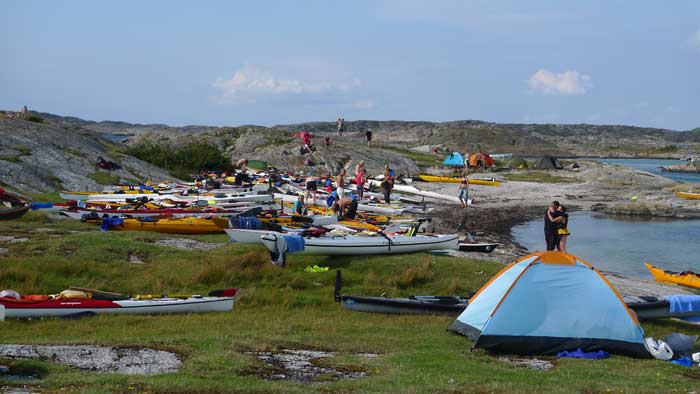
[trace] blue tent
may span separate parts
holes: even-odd
[[[454,152],[447,156],[443,162],[444,167],[445,166],[456,166],[463,167],[464,165],[464,160],[463,156],[459,153],[458,152]]]
[[[468,306],[452,325],[450,329],[474,339],[474,347],[503,353],[532,355],[536,354],[554,355],[561,351],[581,349],[585,351],[604,350],[636,357],[651,357],[645,345],[642,329],[634,313],[628,309],[617,292],[599,272],[589,264],[577,257],[559,252],[538,252],[527,256],[505,268],[495,276],[470,299]]]

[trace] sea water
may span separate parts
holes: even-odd
[[[635,276],[652,277],[642,263],[646,262],[670,270],[678,271],[691,270],[700,273],[700,220],[631,218],[627,216],[610,215],[588,212],[572,212],[568,227],[571,233],[567,243],[567,248],[570,253],[578,256],[599,269]],[[546,249],[543,230],[544,226],[543,219],[538,219],[513,227],[512,232],[514,240],[532,252]]]
[[[600,162],[625,166],[641,170],[666,177],[675,181],[685,183],[700,183],[700,174],[694,173],[680,173],[664,172],[660,169],[666,166],[684,164],[688,163],[684,160],[658,159],[599,159],[595,158],[590,160],[595,160]]]

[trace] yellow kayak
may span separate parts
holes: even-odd
[[[422,174],[417,177],[421,180],[427,182],[432,182],[455,183],[460,183],[462,178],[458,177],[437,176]],[[477,185],[492,186],[499,186],[501,182],[500,181],[468,178],[469,184]]]
[[[365,230],[373,232],[377,232],[381,229],[378,226],[368,223],[362,221],[354,220],[343,220],[338,222],[338,224],[354,229]]]
[[[187,217],[185,218],[164,218],[153,221],[143,221],[136,219],[124,219],[121,224],[110,228],[110,230],[125,231],[147,231],[174,234],[209,234],[224,233],[224,228],[228,226],[228,219],[220,218],[201,218]]]
[[[680,191],[675,194],[679,197],[687,199],[700,199],[700,193],[680,192]]]
[[[645,263],[644,264],[657,281],[671,283],[693,288],[700,289],[700,274],[692,272],[676,272],[666,271],[660,268],[652,266],[651,264]]]

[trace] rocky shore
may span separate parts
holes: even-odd
[[[691,163],[683,164],[667,166],[662,168],[662,171],[666,172],[687,173],[700,173],[700,162],[695,162]]]
[[[562,182],[550,183],[507,181],[496,187],[475,186],[470,188],[470,196],[476,202],[472,207],[461,209],[453,205],[440,207],[433,215],[433,224],[428,228],[441,232],[469,232],[479,241],[500,243],[499,247],[491,254],[452,252],[455,256],[485,259],[507,264],[527,254],[527,249],[515,242],[511,233],[512,227],[534,219],[542,220],[547,204],[556,199],[573,210],[595,211],[612,214],[654,217],[691,218],[700,218],[700,205],[695,201],[678,198],[672,188],[678,184],[666,178],[630,168],[584,160],[579,171],[557,171],[554,175],[563,178]],[[611,272],[605,272],[624,297],[633,298],[648,295],[659,297],[669,294],[692,293],[676,286],[669,286],[635,277],[629,277]],[[456,195],[459,187],[455,184],[441,184],[419,183],[419,187]],[[512,172],[474,175],[475,178],[492,176],[498,179],[506,179]]]

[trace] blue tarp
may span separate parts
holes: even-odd
[[[670,313],[683,313],[700,311],[700,296],[694,295],[672,295],[665,298],[669,301],[670,307]],[[700,317],[684,317],[680,319],[690,322],[700,322]]]
[[[463,156],[459,153],[458,152],[454,152],[447,156],[443,162],[444,167],[445,166],[456,166],[463,167],[464,165],[464,160]]]
[[[304,250],[304,238],[298,235],[294,234],[292,235],[283,235],[284,238],[287,244],[287,251],[285,252],[292,253],[298,252]]]
[[[230,219],[231,226],[234,228],[253,230],[262,230],[262,222],[258,218],[254,217],[237,216]]]
[[[100,229],[103,231],[107,231],[113,227],[116,226],[121,225],[123,222],[123,218],[115,217],[105,217],[102,222]]]
[[[44,209],[48,209],[53,207],[53,204],[49,202],[31,202],[30,205],[32,210]]]

